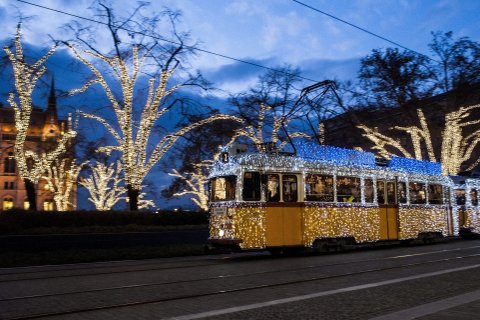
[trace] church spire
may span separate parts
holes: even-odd
[[[49,123],[57,123],[58,121],[56,103],[55,86],[54,82],[54,78],[52,76],[52,79],[50,91],[47,108],[45,112],[46,114],[46,122]]]

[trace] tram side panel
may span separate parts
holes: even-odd
[[[436,206],[414,205],[400,205],[398,218],[399,224],[399,239],[401,240],[418,238],[420,234],[431,233],[440,233],[444,236],[449,235],[448,217],[449,213],[447,206]]]
[[[315,240],[325,238],[348,238],[353,237],[357,243],[368,242],[374,242],[380,240],[380,216],[378,206],[364,206],[352,204],[348,205],[338,205],[314,203],[306,203],[304,214],[303,228],[304,230],[304,246],[311,247]]]

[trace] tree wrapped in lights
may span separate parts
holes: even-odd
[[[441,153],[436,155],[434,151],[431,135],[423,111],[418,108],[417,113],[420,126],[415,125],[404,127],[397,126],[392,129],[406,132],[410,137],[414,153],[410,153],[399,141],[385,134],[380,133],[377,128],[371,128],[365,125],[358,126],[364,133],[362,134],[374,143],[373,149],[377,150],[384,158],[389,158],[393,155],[397,155],[422,160],[424,154],[423,150],[425,150],[429,161],[442,162],[443,174],[448,175],[455,175],[459,173],[464,163],[470,162],[470,166],[466,170],[472,170],[480,161],[480,160],[471,163],[473,151],[480,142],[480,128],[471,126],[479,124],[480,120],[468,120],[471,116],[474,110],[480,108],[480,104],[469,106],[463,106],[456,110],[445,114],[445,123],[442,132]]]
[[[79,49],[71,43],[68,44],[75,56],[89,68],[95,77],[78,90],[73,90],[71,94],[83,92],[93,85],[100,85],[108,98],[115,114],[112,123],[97,115],[84,113],[86,117],[99,121],[115,139],[117,145],[108,151],[116,150],[121,152],[130,209],[137,210],[142,183],[146,176],[178,139],[197,127],[215,121],[236,118],[226,115],[215,115],[186,126],[171,134],[167,134],[161,137],[156,136],[159,121],[176,103],[169,100],[174,93],[183,87],[198,85],[202,80],[200,75],[190,77],[186,82],[168,85],[176,71],[181,69],[181,62],[185,54],[191,53],[192,47],[184,45],[185,35],[179,35],[174,27],[176,15],[168,11],[167,16],[172,23],[174,40],[169,47],[157,42],[164,38],[157,34],[158,17],[145,20],[141,23],[134,21],[135,15],[141,11],[143,4],[129,17],[122,21],[117,21],[112,9],[100,3],[101,16],[106,18],[106,25],[113,41],[113,52],[104,53],[93,47],[93,43],[81,37],[82,33],[77,33],[77,39],[86,50]],[[135,88],[142,73],[146,74],[152,71],[152,62],[159,73],[148,77],[148,86],[146,99],[138,94]],[[121,39],[126,35],[125,29],[129,29],[129,36],[142,33],[140,43],[131,45],[131,41],[134,37],[128,39],[128,44],[124,44]],[[144,105],[138,110],[133,101],[144,98]],[[88,58],[102,62],[104,69],[93,64]],[[110,85],[106,79],[107,75],[114,75]],[[118,84],[120,91],[116,93],[114,88]],[[152,42],[146,42],[151,35]],[[135,30],[141,25],[140,32]]]
[[[122,169],[119,160],[108,165],[101,162],[96,162],[95,165],[91,166],[91,175],[86,178],[81,179],[79,183],[88,190],[89,194],[90,194],[89,201],[93,203],[96,209],[100,211],[105,211],[109,210],[119,201],[126,198],[124,196],[127,190],[121,185],[123,180],[121,176]]]
[[[19,23],[17,30],[15,41],[14,50],[8,47],[3,47],[13,67],[13,72],[15,80],[15,88],[16,92],[9,94],[8,101],[13,108],[15,115],[14,119],[16,130],[16,137],[14,149],[14,155],[18,166],[19,174],[25,184],[30,210],[37,210],[36,199],[36,187],[40,179],[51,165],[63,154],[67,151],[67,147],[70,140],[75,136],[75,132],[69,128],[59,140],[55,149],[47,153],[43,152],[39,153],[27,147],[26,142],[33,105],[32,104],[32,94],[38,80],[42,77],[46,70],[44,64],[49,57],[56,51],[56,46],[52,47],[45,55],[33,64],[28,64],[25,58],[21,42],[21,28]]]
[[[291,121],[284,115],[279,116],[274,113],[271,107],[263,103],[260,103],[260,108],[258,114],[258,120],[256,125],[252,124],[236,130],[235,134],[227,145],[231,145],[238,139],[241,137],[246,137],[252,141],[256,147],[258,151],[263,152],[268,151],[269,145],[274,146],[276,150],[283,150],[288,142],[289,141],[280,141],[279,131]],[[304,137],[309,138],[310,136],[301,132],[296,132],[289,134],[290,138]],[[270,129],[266,120],[266,115],[268,111],[272,111],[272,125]]]
[[[297,89],[296,85],[299,81],[300,71],[287,65],[269,71],[263,75],[259,76],[258,81],[255,86],[230,98],[230,102],[236,109],[233,113],[243,119],[246,125],[242,128],[235,130],[235,134],[227,145],[230,145],[242,137],[244,137],[253,142],[258,151],[264,152],[270,150],[280,151],[284,149],[291,138],[302,137],[310,137],[306,134],[299,131],[293,133],[289,133],[286,126],[299,125],[301,121],[295,121],[305,116],[304,102],[301,98],[301,91]]]
[[[173,173],[169,173],[170,176],[177,178],[185,184],[186,188],[173,194],[173,196],[177,196],[192,195],[191,200],[199,207],[206,212],[208,209],[208,194],[207,190],[208,176],[208,170],[214,161],[209,160],[205,160],[201,162],[193,165],[193,171],[191,172],[180,173],[175,169],[173,169]]]
[[[74,159],[62,159],[61,161],[57,159],[52,166],[47,169],[47,174],[41,178],[47,182],[48,190],[52,192],[57,211],[65,211],[74,209],[72,198],[76,189],[78,175],[82,169],[83,164],[79,165],[75,165]]]

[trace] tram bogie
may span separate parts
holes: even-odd
[[[457,205],[454,195],[459,193],[459,184],[441,173],[440,164],[403,158],[393,158],[387,166],[377,166],[372,153],[321,146],[316,146],[299,155],[292,156],[266,153],[244,154],[234,157],[228,157],[226,162],[220,161],[215,164],[211,174],[210,246],[240,250],[269,250],[275,252],[288,248],[306,248],[313,251],[323,250],[331,251],[357,244],[396,241],[420,240],[429,242],[448,236],[458,236],[460,228],[478,233],[480,221],[476,207],[476,189],[472,179],[460,186],[468,192],[466,206]]]

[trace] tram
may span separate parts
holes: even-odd
[[[477,192],[480,184],[472,179],[455,184],[450,177],[442,175],[439,163],[395,157],[383,164],[378,164],[373,153],[306,143],[298,147],[295,155],[276,153],[244,153],[235,155],[226,153],[214,163],[210,176],[210,232],[209,243],[211,247],[235,250],[251,250],[266,249],[274,252],[288,248],[307,248],[318,250],[334,246],[396,240],[429,239],[459,235],[459,229],[480,232]],[[462,189],[466,203],[457,205],[454,197],[461,198]]]

